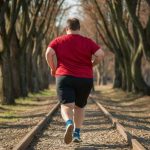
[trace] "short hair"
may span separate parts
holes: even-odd
[[[67,20],[67,25],[65,26],[71,30],[75,31],[76,30],[80,30],[80,23],[79,19],[75,18],[70,18]]]

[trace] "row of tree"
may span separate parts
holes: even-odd
[[[49,70],[46,63],[45,58],[45,51],[47,46],[49,42],[54,36],[54,32],[52,32],[55,27],[56,18],[61,10],[62,5],[65,0],[1,0],[0,3],[0,97],[1,103],[6,104],[11,104],[15,103],[15,98],[19,97],[23,97],[27,96],[29,92],[37,92],[46,88],[48,88],[49,84]]]
[[[71,7],[62,10],[62,5],[65,0],[1,0],[0,3],[0,98],[2,103],[7,104],[11,104],[15,103],[15,98],[22,96],[23,97],[27,96],[29,92],[38,92],[43,89],[48,88],[49,82],[49,71],[45,59],[45,50],[50,40],[56,35],[53,34],[59,35],[60,28],[56,27],[56,22],[61,24],[61,22],[66,11],[70,9]],[[150,62],[150,1],[148,0],[95,0],[81,0],[83,9],[85,13],[83,19],[87,14],[95,24],[90,25],[92,33],[94,29],[95,36],[97,43],[100,39],[115,56],[115,74],[114,87],[121,88],[127,91],[140,91],[150,95],[150,88],[143,78],[142,69],[142,60],[143,58]],[[84,24],[84,29],[88,30],[86,24]],[[98,70],[103,67],[98,66]],[[99,71],[104,73],[104,69],[103,70]],[[59,18],[59,20],[55,19]]]
[[[107,47],[115,56],[115,74],[114,87],[118,88],[122,88],[124,90],[129,91],[133,91],[142,92],[146,94],[150,94],[150,88],[143,78],[142,69],[142,60],[143,58],[150,62],[150,0],[103,0],[105,1],[97,0],[81,0],[84,4],[84,10],[95,22],[95,26],[96,30],[99,35],[99,37]]]

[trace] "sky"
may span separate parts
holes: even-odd
[[[78,12],[79,7],[77,6],[73,7],[72,8],[68,10],[68,15],[67,13],[68,17],[79,17],[79,10]],[[80,0],[65,0],[64,5],[64,7],[72,6],[78,4],[80,4]],[[80,9],[81,9],[81,8],[80,7]]]
[[[81,15],[79,14],[82,13],[78,11],[80,10],[81,12],[82,8],[78,6],[75,6],[73,5],[77,5],[80,4],[80,0],[65,0],[64,4],[63,2],[63,7],[64,9],[69,7],[74,6],[74,7],[71,8],[67,10],[64,16],[63,17],[62,22],[61,20],[61,25],[64,26],[67,19],[71,17],[76,17],[80,19],[81,19]],[[57,25],[60,23],[58,22],[55,24]],[[60,14],[60,18],[61,16],[63,14]],[[58,16],[58,20],[59,22],[59,18]]]

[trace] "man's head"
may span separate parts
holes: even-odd
[[[66,31],[71,30],[71,31],[75,31],[80,30],[80,23],[78,19],[76,18],[72,18],[67,20]]]

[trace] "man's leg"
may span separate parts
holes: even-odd
[[[61,113],[62,117],[66,123],[68,120],[72,120],[73,119],[73,115],[74,103],[68,103],[66,104],[61,104]]]
[[[79,78],[76,83],[77,83],[76,87],[77,87],[75,92],[76,94],[75,104],[74,113],[74,123],[75,129],[74,127],[73,141],[76,142],[81,142],[80,135],[80,130],[83,123],[84,117],[84,107],[86,106],[88,97],[90,93],[93,83],[93,79],[86,78],[82,79]]]
[[[73,141],[76,142],[81,142],[80,135],[80,130],[83,123],[84,117],[84,108],[81,108],[75,105],[74,110],[74,131],[73,138],[74,136]]]
[[[83,124],[84,116],[84,108],[81,108],[75,105],[74,110],[74,128],[81,128],[82,124]]]
[[[64,137],[64,141],[67,145],[68,144],[72,141],[73,123],[73,111],[75,103],[75,92],[72,81],[73,80],[71,76],[58,76],[60,77],[56,77],[56,81],[57,93],[59,99],[61,103],[61,113],[62,117],[66,123],[66,129]]]
[[[66,131],[64,137],[64,142],[67,144],[69,144],[72,140],[73,124],[73,120],[72,122],[73,118],[73,113],[74,103],[69,103],[65,104],[62,104],[61,107],[61,113],[62,117],[66,123]]]

